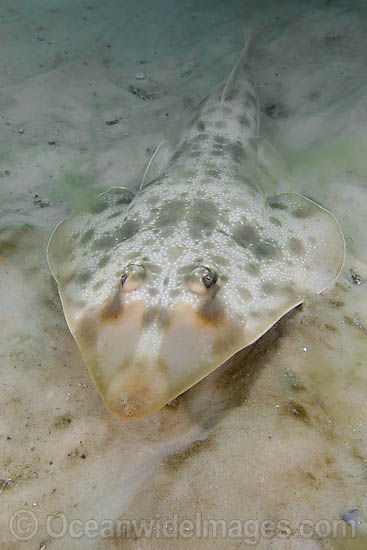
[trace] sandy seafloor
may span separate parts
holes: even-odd
[[[362,550],[367,546],[367,306],[366,220],[367,204],[367,7],[366,2],[322,2],[192,1],[4,0],[0,6],[0,343],[1,381],[0,418],[0,549],[204,549],[257,548],[263,550]],[[289,314],[259,341],[227,363],[160,412],[139,421],[123,422],[106,411],[65,323],[56,288],[46,264],[46,244],[53,227],[84,194],[121,185],[137,188],[152,151],[164,137],[175,145],[196,104],[228,75],[248,32],[270,14],[269,25],[253,59],[253,72],[258,84],[261,106],[261,134],[275,146],[289,167],[295,191],[308,195],[335,213],[345,233],[347,252],[345,267],[335,286]],[[155,521],[150,536],[118,529],[120,519]],[[205,520],[223,520],[215,536],[198,525]],[[145,100],[129,91],[130,84],[149,92]],[[287,528],[274,530],[263,521],[285,521]],[[354,523],[355,530],[347,540],[341,526]],[[147,74],[142,82],[134,77],[139,70]],[[37,519],[39,529],[32,534],[31,522]],[[172,519],[171,530],[165,530],[164,521]],[[302,532],[300,522],[310,521]]]

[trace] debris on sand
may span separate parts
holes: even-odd
[[[350,281],[354,284],[361,284],[361,278],[359,274],[357,273],[355,269],[351,268],[349,277]]]
[[[139,97],[143,100],[154,100],[159,98],[160,96],[159,92],[156,90],[147,90],[131,85],[129,85],[128,90],[133,94]]]

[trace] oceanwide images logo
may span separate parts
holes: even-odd
[[[29,510],[23,509],[16,512],[10,517],[9,524],[9,530],[11,534],[16,540],[21,541],[28,541],[34,538],[38,531],[39,527],[38,520],[36,514]]]
[[[201,513],[197,512],[193,518],[182,517],[176,512],[169,518],[163,519],[159,516],[153,519],[141,518],[137,519],[97,520],[93,518],[82,520],[77,518],[71,519],[63,512],[58,512],[48,515],[40,521],[35,512],[27,509],[22,509],[17,511],[10,517],[8,525],[11,536],[18,541],[29,541],[38,536],[54,539],[70,538],[75,539],[85,538],[89,539],[104,538],[149,539],[240,539],[250,546],[256,546],[262,539],[271,540],[276,538],[281,539],[295,538],[320,540],[329,539],[356,538],[358,522],[347,522],[343,519],[329,521],[324,519],[314,522],[308,519],[303,520],[296,526],[290,521],[286,519],[261,521],[252,519],[245,520],[235,519],[230,520],[207,518]]]

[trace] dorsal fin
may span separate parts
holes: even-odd
[[[160,143],[155,150],[152,156],[149,161],[143,176],[140,186],[139,190],[142,190],[147,183],[152,180],[156,178],[166,165],[169,157],[171,153],[171,147],[168,141],[165,139],[160,142]]]
[[[258,26],[250,35],[245,44],[241,53],[228,78],[226,82],[222,93],[221,100],[222,104],[228,98],[232,90],[237,78],[239,73],[244,66],[248,63],[251,58],[257,38],[261,36],[265,29],[268,23],[269,19],[268,17],[264,23]]]

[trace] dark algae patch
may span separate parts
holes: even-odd
[[[164,464],[167,468],[172,469],[176,469],[184,465],[186,461],[187,461],[193,458],[197,455],[203,450],[211,448],[212,443],[210,439],[206,439],[204,440],[197,440],[184,449],[176,452],[170,455],[165,459]]]

